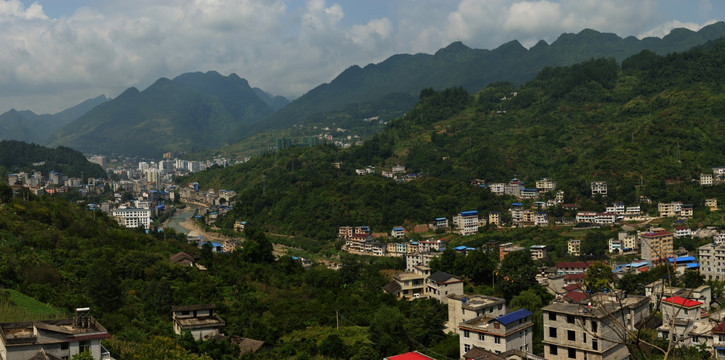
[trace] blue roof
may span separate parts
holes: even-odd
[[[524,188],[523,191],[529,191],[531,192],[538,191],[538,189],[532,189]]]
[[[459,214],[462,216],[469,216],[476,215],[479,213],[475,210],[471,210],[473,211],[463,211]]]
[[[532,313],[525,309],[520,309],[498,317],[497,316],[496,320],[504,325],[508,325],[509,324],[527,317],[532,315]]]
[[[434,220],[438,221],[442,221],[448,219],[444,217],[439,217],[434,219]]]
[[[674,261],[679,262],[688,262],[697,261],[697,259],[693,256],[684,256],[680,257],[676,257]],[[669,257],[671,258],[668,258],[669,262],[673,262],[673,258]]]
[[[515,202],[510,205],[512,206],[521,206],[524,204],[517,202]]]
[[[465,250],[469,249],[465,246],[457,246],[459,247],[455,247],[454,250],[460,251]]]
[[[699,268],[699,263],[689,263],[685,266],[688,268]]]
[[[393,230],[395,231],[399,231],[403,230],[404,232],[404,228],[402,227],[394,227]]]

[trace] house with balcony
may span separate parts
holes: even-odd
[[[594,181],[590,183],[591,187],[591,193],[593,198],[597,195],[601,195],[602,197],[606,197],[607,195],[607,183],[604,181]]]
[[[66,359],[83,352],[89,352],[93,359],[100,360],[106,360],[111,359],[110,353],[101,345],[101,340],[111,338],[106,329],[89,314],[90,308],[80,308],[76,310],[74,318],[55,320],[16,322],[0,323],[0,360],[54,359]]]
[[[478,211],[473,210],[471,211],[462,211],[455,217],[453,221],[461,235],[467,235],[476,234],[478,231],[479,222],[478,215]]]
[[[396,296],[399,298],[410,300],[426,296],[426,275],[412,272],[404,272],[400,273],[393,274],[393,281],[383,287],[383,290]]]
[[[458,331],[458,325],[462,322],[467,321],[482,316],[487,316],[491,319],[506,314],[506,308],[505,299],[501,298],[477,294],[471,295],[464,295],[452,294],[448,296],[448,320],[444,331],[454,333]]]
[[[545,245],[533,245],[529,247],[531,255],[532,260],[539,260],[545,258],[547,254]]]
[[[225,321],[215,313],[215,304],[195,304],[197,305],[172,306],[172,313],[173,329],[175,334],[180,335],[187,331],[191,333],[195,340],[207,340],[216,335],[220,335],[221,330],[225,325]]]
[[[550,191],[553,191],[556,187],[556,182],[553,181],[549,178],[543,178],[538,180],[537,180],[535,184],[540,193],[546,193]]]
[[[710,211],[714,211],[718,210],[717,198],[707,198],[709,199],[705,199],[705,205]]]
[[[391,237],[395,239],[400,239],[405,238],[405,229],[402,227],[394,227],[391,231]]]
[[[429,224],[429,228],[434,231],[439,229],[446,230],[449,228],[449,223],[447,218],[445,217],[437,217]]]
[[[498,354],[511,350],[518,350],[527,352],[533,349],[533,317],[531,312],[525,309],[520,309],[510,313],[494,317],[483,315],[470,320],[464,321],[459,324],[458,328],[460,347],[460,353],[465,353],[471,350],[475,346],[492,352]]]

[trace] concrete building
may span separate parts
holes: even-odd
[[[405,254],[406,264],[406,272],[415,272],[415,266],[429,266],[430,261],[434,258],[439,256],[442,254],[439,252],[433,252],[423,253],[418,252],[414,253],[409,253]]]
[[[76,309],[76,316],[69,319],[4,323],[0,323],[0,360],[52,359],[68,359],[77,354],[88,351],[95,360],[111,359],[110,354],[101,344],[101,340],[110,337],[106,329],[88,314],[89,308]]]
[[[549,178],[543,178],[541,179],[536,181],[536,188],[542,193],[546,193],[550,191],[553,191],[556,187],[556,182],[553,181]]]
[[[478,231],[479,222],[478,215],[478,211],[472,210],[474,211],[464,211],[460,213],[455,217],[453,221],[461,235],[467,235],[476,234]]]
[[[640,234],[641,255],[642,259],[655,263],[663,260],[674,255],[673,242],[674,237],[672,233],[661,230],[656,231],[651,231],[647,233]]]
[[[112,213],[113,217],[117,220],[119,224],[128,228],[136,228],[142,225],[145,229],[149,229],[151,222],[151,210],[147,208],[121,208],[117,209],[114,209]]]
[[[501,213],[496,211],[490,211],[488,217],[488,223],[492,225],[494,225],[498,227],[501,226]]]
[[[402,273],[397,273],[393,275],[393,281],[384,287],[384,290],[395,295],[399,298],[402,298],[410,300],[426,296],[426,274],[409,272],[404,272]]]
[[[700,261],[700,273],[705,276],[706,279],[711,280],[725,280],[725,244],[715,244],[714,243],[701,246],[698,250],[698,257]]]
[[[525,309],[520,309],[510,313],[493,318],[486,315],[479,316],[479,317],[459,323],[459,333],[460,353],[463,354],[469,351],[475,346],[499,354],[511,350],[530,351],[533,347],[533,326],[532,313]]]
[[[394,227],[391,231],[391,237],[396,239],[400,239],[405,238],[405,229],[402,227]]]
[[[471,320],[477,317],[485,315],[491,318],[494,318],[505,314],[506,310],[505,299],[483,295],[448,295],[448,319],[445,330],[447,332],[457,332],[459,323],[466,321]]]
[[[215,306],[212,304],[196,304],[198,305],[176,306],[172,306],[172,317],[174,333],[179,335],[188,330],[196,340],[207,340],[212,337],[219,334],[221,329],[225,326],[225,322],[214,312]]]
[[[705,205],[710,211],[714,211],[718,210],[717,198],[707,198],[709,199],[705,199]]]
[[[546,255],[546,246],[544,245],[532,245],[530,248],[531,256],[532,260],[538,260],[542,259],[547,256]]]
[[[464,287],[463,280],[457,277],[453,276],[441,271],[437,271],[430,275],[426,280],[426,284],[427,288],[426,291],[429,298],[435,299],[444,304],[448,304],[448,295],[463,295],[464,291]]]
[[[593,197],[599,194],[603,197],[607,197],[607,183],[604,181],[593,181],[595,182],[591,182],[591,189],[592,197]]]
[[[581,242],[581,240],[577,239],[570,239],[568,242],[568,254],[572,255],[573,256],[580,256]]]
[[[544,356],[547,360],[592,359],[603,360],[628,359],[630,354],[622,339],[622,327],[632,331],[643,320],[649,316],[649,298],[642,296],[632,296],[618,299],[616,293],[596,294],[586,300],[588,304],[559,301],[544,307]]]

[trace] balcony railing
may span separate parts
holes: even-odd
[[[109,351],[102,345],[101,346],[101,355],[100,359],[103,360],[113,360]]]

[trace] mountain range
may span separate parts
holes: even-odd
[[[570,65],[593,58],[607,57],[620,61],[645,49],[659,55],[686,50],[696,45],[725,36],[725,23],[719,21],[696,32],[685,29],[676,29],[663,38],[622,38],[616,35],[587,29],[575,34],[563,34],[551,44],[541,41],[528,50],[515,40],[492,50],[472,49],[457,41],[433,54],[401,54],[392,56],[381,63],[349,67],[329,83],[320,85],[288,104],[286,99],[249,86],[248,82],[234,74],[225,77],[215,72],[183,74],[171,80],[162,78],[143,91],[131,88],[112,100],[99,105],[58,130],[35,134],[17,124],[30,117],[19,117],[20,112],[11,111],[0,118],[14,119],[12,137],[4,134],[1,138],[19,138],[55,146],[62,145],[88,152],[111,153],[151,157],[156,157],[165,152],[191,152],[222,147],[263,131],[285,129],[298,124],[345,127],[359,125],[364,117],[384,114],[388,121],[405,113],[415,102],[421,90],[427,88],[440,89],[460,87],[472,92],[480,90],[488,84],[503,81],[518,85],[532,79],[545,67]]]

